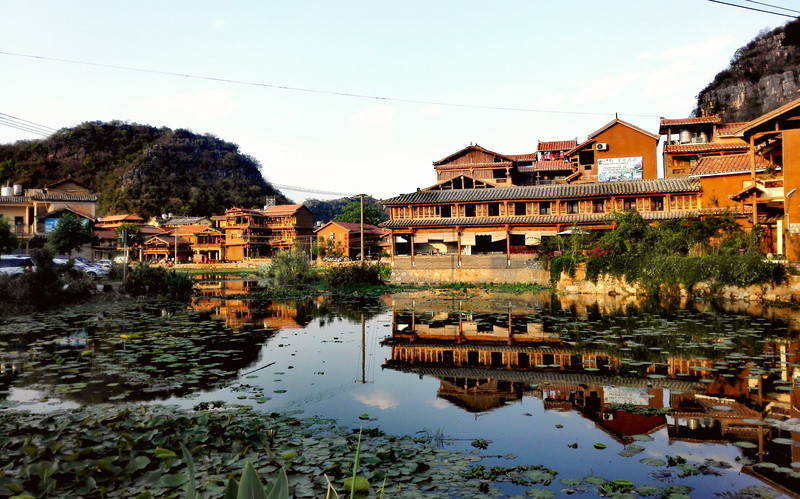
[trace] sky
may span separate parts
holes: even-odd
[[[358,1],[139,1],[135,2],[0,0],[0,113],[56,130],[89,121],[121,121],[211,134],[234,144],[261,164],[264,177],[279,188],[297,203],[307,198],[330,199],[361,192],[382,199],[433,185],[437,179],[431,164],[474,143],[501,154],[533,153],[539,141],[583,139],[617,117],[657,135],[659,117],[689,117],[698,92],[727,66],[735,51],[763,30],[786,24],[791,19],[705,0],[530,1],[408,0],[404,2]],[[764,4],[800,9],[793,0],[725,0],[748,7],[790,13]],[[7,126],[0,120],[0,143],[38,139],[42,136]]]

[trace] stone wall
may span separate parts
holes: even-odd
[[[396,256],[392,265],[392,284],[437,284],[462,282],[467,283],[538,283],[549,287],[549,272],[545,271],[538,260],[530,255],[512,255],[509,262],[504,254],[498,255],[462,255],[459,267],[457,255],[419,255],[414,257],[413,266],[411,256]]]

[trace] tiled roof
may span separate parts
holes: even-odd
[[[174,217],[166,219],[163,223],[168,224],[193,225],[205,219],[205,217]]]
[[[545,142],[539,141],[537,151],[541,152],[558,151],[568,150],[573,148],[577,146],[577,140],[566,140],[564,141],[549,141]]]
[[[121,215],[111,215],[102,217],[100,220],[102,223],[115,222],[143,222],[143,219],[135,215],[129,214],[125,214]]]
[[[731,136],[736,135],[736,131],[741,128],[747,124],[747,122],[733,122],[731,123],[722,123],[717,126],[716,130],[717,136]]]
[[[35,194],[29,197],[35,201],[46,201],[69,202],[97,202],[97,196],[92,194],[75,194],[53,193],[48,193],[46,194]]]
[[[723,142],[696,143],[686,144],[677,144],[671,145],[665,144],[664,148],[665,152],[676,153],[688,153],[701,152],[746,150],[750,147],[747,143],[741,140],[727,140]]]
[[[618,182],[540,185],[536,186],[507,187],[491,189],[475,189],[419,191],[401,195],[384,201],[384,205],[410,205],[480,201],[568,199],[630,195],[688,192],[700,192],[700,179],[678,178],[669,178]]]
[[[721,119],[715,115],[710,116],[673,119],[661,118],[660,123],[660,133],[665,133],[667,127],[686,125],[705,124],[716,124],[721,123]]]
[[[653,134],[620,119],[616,118],[610,122],[594,132],[588,135],[588,139],[594,139],[598,135],[613,126],[618,124],[629,128],[652,138],[657,141],[660,139],[659,135]]]
[[[442,165],[436,165],[434,169],[465,169],[463,170],[474,168],[486,168],[511,167],[514,163],[511,161],[503,161],[501,162],[475,163],[458,163]]]
[[[26,196],[0,196],[0,204],[24,204],[29,202],[30,198]]]
[[[541,215],[535,216],[509,216],[487,217],[413,219],[404,219],[392,220],[382,223],[382,227],[389,228],[456,226],[486,226],[515,225],[545,225],[583,223],[608,221],[610,213],[586,214]],[[651,221],[683,218],[689,216],[688,212],[673,211],[675,212],[641,212],[643,219]]]
[[[360,223],[354,223],[334,221],[331,221],[314,231],[317,232],[322,230],[326,227],[331,224],[336,225],[350,232],[360,232]],[[364,229],[365,233],[380,233],[381,229],[374,225],[364,223]]]
[[[512,155],[507,155],[508,157],[514,161],[535,161],[537,157],[537,153],[528,153],[530,154]]]
[[[528,171],[557,171],[572,170],[572,166],[568,161],[564,160],[546,160],[544,161],[538,161],[534,163],[531,167],[527,167]]]
[[[173,233],[176,232],[180,235],[183,234],[194,234],[208,230],[215,232],[221,232],[208,225],[199,224],[197,225],[185,225],[174,230]]]
[[[466,147],[438,161],[433,162],[433,166],[438,166],[459,156],[463,154],[469,150],[477,150],[485,153],[490,155],[494,155],[510,161],[512,160],[509,156],[500,154],[489,150],[475,144]]]
[[[283,215],[292,214],[296,212],[305,205],[299,204],[292,204],[290,205],[276,205],[270,206],[263,212],[267,215]]]
[[[731,154],[719,156],[711,156],[700,158],[696,166],[691,169],[690,176],[698,176],[718,174],[726,174],[746,172],[750,172],[751,168],[749,154]],[[756,156],[756,170],[762,170],[770,166],[770,163],[764,158],[760,156]]]

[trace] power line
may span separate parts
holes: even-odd
[[[752,0],[744,0],[747,2],[762,5],[769,7],[771,7],[790,12],[794,12],[800,14],[800,11],[776,5],[769,4]]]
[[[0,113],[0,125],[1,125],[42,136],[47,136],[57,131],[55,129],[26,120],[9,115],[4,113]]]
[[[720,4],[744,9],[759,12],[766,13],[795,19],[797,16],[776,12],[761,9],[725,2],[718,0],[707,0],[707,1]],[[776,8],[781,8],[780,6]]]
[[[447,107],[489,110],[552,114],[599,116],[611,116],[617,114],[622,114],[633,117],[650,118],[659,118],[659,115],[618,113],[610,112],[591,112],[539,109],[456,103],[450,102],[400,98],[316,89],[240,80],[209,76],[205,76],[124,66],[35,55],[0,51],[1,55],[89,66],[152,74],[180,77],[191,79],[220,82],[241,85],[335,96],[403,103],[430,105],[437,105]]]
[[[358,194],[336,192],[306,188],[274,183],[271,182],[271,185],[280,189],[284,189],[293,191],[310,193],[332,195],[336,195],[350,197],[354,197]]]

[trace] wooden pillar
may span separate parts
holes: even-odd
[[[462,248],[461,243],[461,228],[458,226],[456,226],[457,240],[457,260],[459,268],[462,264],[461,249]]]
[[[413,267],[415,263],[414,238],[414,232],[412,231],[409,235],[411,258],[411,263]]]
[[[510,242],[510,229],[509,225],[506,225],[505,229],[507,245],[506,251],[507,261],[507,266],[510,266],[510,255],[511,255],[510,251],[511,247]]]
[[[390,258],[391,258],[391,262],[394,263],[394,259],[396,251],[395,242],[395,235],[394,231],[391,231],[390,238],[391,238],[390,243],[390,249],[391,253]]]

